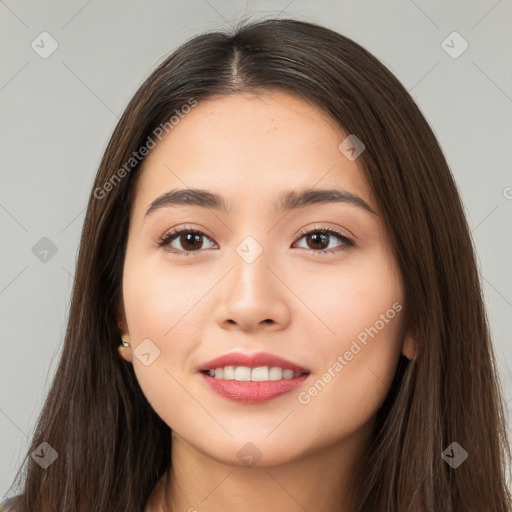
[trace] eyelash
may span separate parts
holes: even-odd
[[[319,233],[335,236],[344,244],[333,249],[324,249],[322,250],[306,249],[308,252],[316,254],[330,254],[338,252],[346,249],[346,247],[353,247],[355,244],[353,240],[347,237],[339,231],[333,228],[316,227],[308,230],[304,229],[299,232],[299,240],[308,234]],[[172,230],[163,235],[158,242],[158,246],[163,247],[164,248],[181,235],[185,233],[190,233],[209,238],[206,234],[198,230],[183,226]],[[202,250],[190,251],[184,251],[165,248],[168,252],[182,256],[189,256],[194,253],[202,252]],[[344,249],[342,245],[346,246]]]

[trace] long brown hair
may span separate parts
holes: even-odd
[[[402,359],[392,387],[378,415],[372,443],[357,472],[356,512],[460,512],[511,512],[507,476],[510,455],[503,404],[472,243],[457,188],[434,133],[409,94],[390,71],[358,43],[317,24],[287,19],[265,19],[239,25],[233,33],[215,31],[194,37],[176,50],[148,77],[128,105],[113,134],[101,162],[89,201],[81,240],[63,352],[50,390],[37,423],[30,447],[14,482],[23,484],[11,510],[27,512],[122,512],[143,510],[154,487],[171,463],[171,431],[149,404],[139,386],[132,367],[118,355],[119,331],[116,323],[130,211],[134,195],[134,184],[143,160],[127,168],[126,164],[153,132],[193,98],[197,101],[215,95],[278,89],[291,92],[317,104],[348,134],[355,134],[367,147],[360,157],[370,185],[381,207],[405,286],[408,321],[416,329],[417,355],[411,362]],[[44,470],[29,455],[45,441],[58,453],[58,458]],[[468,459],[455,469],[441,455],[455,441],[468,452]]]

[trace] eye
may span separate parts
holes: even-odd
[[[349,238],[339,231],[332,228],[315,227],[315,228],[309,230],[304,230],[300,232],[301,239],[305,238],[308,245],[313,245],[313,248],[305,247],[311,252],[323,254],[326,253],[335,253],[355,245],[353,240]],[[330,246],[330,239],[337,238],[341,243],[334,247]]]
[[[313,246],[313,248],[306,247],[310,252],[323,254],[338,252],[355,245],[352,239],[349,238],[339,231],[332,228],[320,228],[316,227],[310,230],[304,230],[300,232],[300,239],[306,238],[306,243]],[[184,226],[172,230],[168,232],[158,241],[158,245],[165,248],[170,252],[180,255],[188,256],[192,253],[199,252],[203,245],[202,237],[210,241],[206,234],[198,230]],[[329,247],[330,243],[330,238],[338,239],[341,243],[334,247]],[[176,247],[172,245],[175,241],[182,247]]]
[[[164,247],[170,247],[167,251],[187,256],[192,252],[197,252],[202,246],[201,238],[208,238],[203,232],[183,226],[172,230],[168,232],[159,240],[158,245]],[[177,248],[171,245],[176,241],[182,246]]]

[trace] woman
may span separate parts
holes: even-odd
[[[432,130],[405,89],[379,61],[354,42],[324,27],[299,21],[270,19],[240,26],[233,35],[216,32],[200,35],[185,43],[154,71],[133,97],[116,128],[102,160],[91,195],[84,224],[64,351],[29,450],[22,491],[9,510],[109,511],[318,510],[346,512],[449,511],[511,511],[505,466],[510,457],[502,401],[469,231],[454,181]]]

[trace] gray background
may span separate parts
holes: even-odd
[[[0,499],[5,494],[23,454],[52,378],[62,348],[78,243],[87,199],[100,159],[112,131],[127,102],[144,79],[179,43],[200,32],[233,24],[247,13],[297,18],[318,22],[353,38],[384,62],[399,78],[418,103],[438,137],[460,189],[477,250],[486,302],[507,403],[512,399],[512,348],[509,341],[512,324],[512,131],[511,0],[434,2],[423,0],[385,1],[237,1],[223,0],[155,1],[70,0],[49,2],[0,0],[0,44],[2,59],[0,74],[0,165],[1,173],[0,206],[1,245],[0,260],[0,382]],[[51,48],[48,36],[38,36],[46,30],[58,44],[57,50],[44,60],[31,46],[33,41],[46,51]],[[446,37],[456,30],[470,46],[455,59],[444,50],[454,52],[462,48],[460,40]]]

